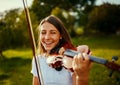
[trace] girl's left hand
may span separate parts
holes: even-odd
[[[74,71],[77,76],[82,76],[83,74],[83,78],[85,75],[88,75],[91,65],[91,61],[89,60],[89,56],[85,53],[79,53],[78,55],[74,56],[72,64],[72,67]]]

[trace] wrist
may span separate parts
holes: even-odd
[[[88,79],[89,75],[89,71],[85,72],[82,72],[78,74],[76,72],[75,76],[76,74],[76,78],[81,79]]]
[[[83,77],[79,76],[76,76],[76,85],[88,85],[88,80],[89,80],[88,76],[81,76]]]
[[[88,75],[86,76],[76,76],[77,81],[78,80],[82,80],[85,81],[89,79]]]

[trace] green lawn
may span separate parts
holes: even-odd
[[[32,82],[32,75],[30,74],[31,66],[32,53],[30,49],[24,49],[20,50],[16,49],[18,50],[14,49],[10,49],[4,52],[5,58],[6,59],[2,59],[0,62],[0,85],[33,85],[31,84]]]
[[[4,53],[5,57],[4,59],[0,59],[0,85],[32,85],[32,74],[30,73],[31,67],[32,52],[31,49],[23,49],[18,48],[20,49],[10,49],[5,51]],[[87,44],[91,49],[93,57],[94,56],[101,57],[106,59],[110,61],[112,56],[118,56],[120,58],[120,37],[119,36],[115,36],[99,37],[98,36],[96,37],[88,36],[90,37],[84,37],[74,38],[72,39],[74,44],[77,46],[79,44]],[[106,68],[106,67],[100,64],[94,63],[92,68],[90,72],[90,78],[89,85],[120,85],[117,81],[118,76],[120,80],[120,73],[114,72],[112,77],[109,77],[108,75],[110,71],[110,70]],[[120,64],[120,59],[119,60],[115,63]]]
[[[112,60],[110,59],[114,56],[118,56],[119,58],[118,62],[117,60],[116,63],[120,65],[120,36],[105,36],[107,37],[95,36],[93,37],[91,36],[87,37],[81,37],[73,39],[73,43],[77,45],[76,46],[80,44],[84,44],[89,45],[90,49],[91,47],[92,55],[95,56],[106,59],[110,61]],[[120,73],[114,72],[112,77],[110,77],[108,76],[110,71],[111,70],[107,69],[104,65],[94,63],[90,73],[90,85],[120,85]],[[118,79],[119,77],[119,82],[115,81],[118,80],[117,77]]]

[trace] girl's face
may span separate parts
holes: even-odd
[[[58,43],[61,37],[60,33],[57,29],[56,27],[51,24],[47,22],[46,22],[41,25],[40,36],[40,41],[46,51],[48,52],[54,48]]]

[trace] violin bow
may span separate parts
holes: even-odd
[[[35,61],[36,68],[39,82],[40,85],[44,85],[43,80],[41,69],[39,68],[40,64],[39,66],[40,63],[37,61],[36,54],[36,45],[33,31],[32,26],[30,15],[28,7],[27,2],[27,0],[26,1],[24,0],[23,1],[24,9],[26,16],[28,27],[30,37],[32,48],[32,50]]]

